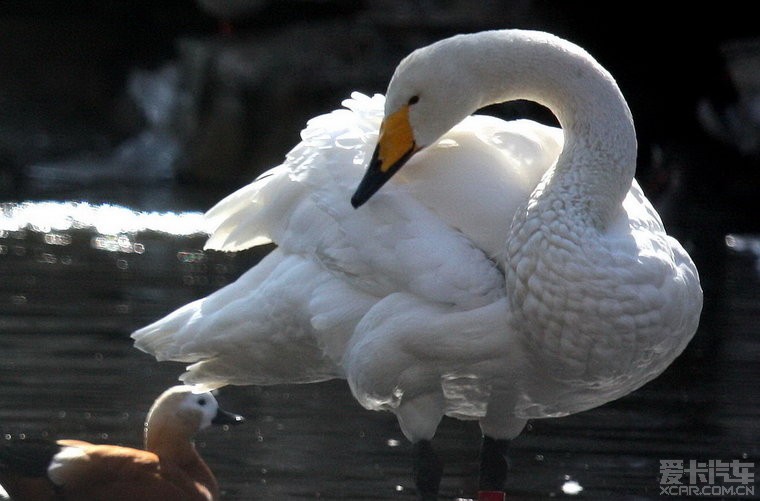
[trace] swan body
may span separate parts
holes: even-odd
[[[206,214],[212,231],[207,247],[231,251],[273,241],[278,247],[238,281],[134,333],[137,347],[164,359],[193,362],[183,380],[213,387],[225,384],[265,384],[346,377],[357,400],[366,408],[394,411],[405,435],[415,443],[431,439],[442,415],[478,420],[486,437],[505,441],[518,435],[528,419],[561,416],[598,406],[631,392],[662,372],[684,348],[697,329],[703,299],[696,268],[679,243],[667,235],[660,219],[634,179],[637,142],[630,112],[612,76],[581,48],[544,32],[502,30],[453,37],[415,51],[399,64],[384,98],[354,95],[343,110],[312,120],[284,163],[222,201]],[[562,130],[527,121],[508,122],[471,114],[484,105],[525,98],[547,106],[558,117]]]
[[[205,215],[213,231],[205,248],[234,251],[275,241],[278,247],[235,282],[133,333],[137,346],[163,360],[193,362],[182,380],[209,388],[232,384],[269,384],[318,381],[346,377],[344,366],[348,343],[362,317],[393,293],[407,292],[436,304],[455,304],[459,308],[488,303],[504,295],[504,275],[494,257],[502,252],[507,231],[501,219],[524,201],[561,149],[562,135],[558,129],[526,121],[507,122],[488,116],[471,116],[457,126],[439,144],[421,153],[410,168],[379,197],[372,212],[354,210],[348,202],[373,148],[383,113],[383,96],[370,98],[357,93],[344,103],[350,108],[313,119],[302,133],[303,140],[281,164],[218,203]],[[467,170],[459,167],[474,156],[482,160]],[[531,168],[522,169],[527,157]]]

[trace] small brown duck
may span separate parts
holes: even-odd
[[[140,450],[122,446],[95,444],[78,440],[60,440],[53,442],[27,441],[0,446],[0,483],[14,501],[70,501],[74,500],[103,501],[139,500],[182,501],[215,501],[219,499],[219,489],[214,475],[195,449],[193,438],[196,433],[212,424],[236,424],[244,421],[244,417],[222,410],[211,393],[194,393],[191,386],[176,386],[167,390],[155,401],[148,414],[145,425],[145,450]]]

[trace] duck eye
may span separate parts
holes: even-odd
[[[416,104],[419,100],[419,96],[415,95],[408,100],[408,105],[411,105],[409,106]]]
[[[205,406],[207,402],[208,401],[204,398],[199,398],[197,402],[199,406]]]

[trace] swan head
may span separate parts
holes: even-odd
[[[472,72],[462,67],[469,62],[457,56],[463,52],[455,50],[470,42],[466,36],[459,36],[441,41],[413,52],[399,64],[389,84],[386,95],[385,116],[380,128],[378,143],[369,164],[365,175],[351,200],[352,205],[357,208],[366,202],[375,193],[420,150],[435,143],[443,135],[482,105],[477,82]]]

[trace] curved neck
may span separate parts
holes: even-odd
[[[636,136],[630,111],[613,77],[587,53],[575,45],[545,33],[514,31],[496,31],[483,34],[490,39],[472,54],[470,69],[483,87],[478,107],[518,99],[527,99],[546,106],[555,114],[564,132],[564,147],[555,167],[547,173],[531,198],[550,202],[560,198],[568,209],[600,229],[605,227],[617,210],[629,189],[635,173],[636,159]]]
[[[155,453],[162,462],[167,461],[178,467],[195,483],[203,486],[210,494],[212,499],[218,499],[218,485],[212,472],[199,455],[187,430],[183,430],[183,427],[169,421],[165,416],[158,415],[151,413],[146,424],[145,433],[145,450]]]
[[[156,453],[160,456],[165,456],[168,454],[172,460],[178,463],[182,463],[195,460],[198,456],[191,438],[181,427],[173,426],[167,419],[162,416],[151,415],[149,418],[145,428],[144,442],[145,450]]]

